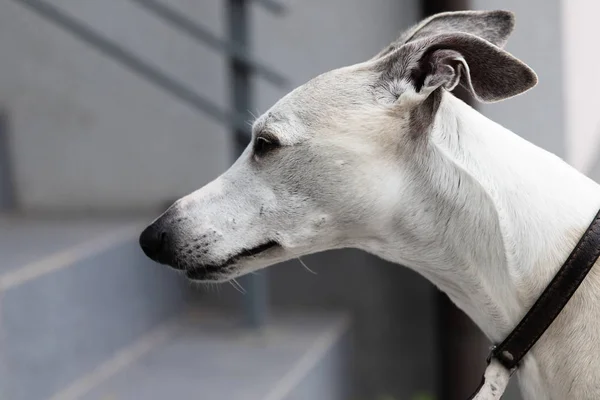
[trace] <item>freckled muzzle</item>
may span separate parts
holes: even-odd
[[[185,271],[188,278],[194,280],[206,281],[211,280],[223,280],[237,272],[240,261],[256,257],[267,252],[281,247],[278,242],[271,240],[265,240],[261,245],[232,249],[224,254],[215,254],[214,246],[219,240],[219,235],[212,229],[196,236],[184,233],[185,225],[184,218],[176,218],[177,212],[170,209],[154,222],[144,229],[139,238],[139,244],[146,256],[159,263],[164,264],[176,269]]]

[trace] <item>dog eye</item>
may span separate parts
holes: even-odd
[[[254,143],[254,151],[255,155],[259,156],[259,157],[264,155],[269,152],[279,147],[279,142],[275,139],[269,138],[262,136],[258,136]]]

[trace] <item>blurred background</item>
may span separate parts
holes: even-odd
[[[481,112],[529,140],[561,156],[594,179],[600,177],[598,118],[589,72],[600,68],[599,55],[590,51],[598,34],[593,19],[600,9],[594,1],[574,0],[233,0],[1,0],[0,13],[0,400],[72,399],[333,400],[402,400],[465,399],[479,383],[489,344],[471,322],[428,282],[409,270],[355,250],[335,251],[303,258],[311,273],[297,259],[240,280],[243,289],[227,285],[207,287],[190,284],[178,275],[147,260],[136,245],[139,231],[177,198],[204,185],[226,169],[248,141],[248,123],[288,91],[321,72],[368,59],[422,17],[441,11],[465,9],[509,9],[517,13],[517,28],[506,48],[535,69],[541,83],[527,95],[499,104],[475,105]],[[514,381],[505,399],[519,399]]]

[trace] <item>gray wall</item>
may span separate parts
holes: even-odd
[[[60,29],[12,1],[0,2],[0,52],[3,56],[0,74],[0,105],[8,112],[12,127],[10,147],[15,162],[14,169],[19,206],[28,210],[133,210],[148,209],[203,185],[227,167],[230,161],[229,139],[224,128],[163,92]],[[126,0],[58,0],[53,2],[193,87],[220,105],[226,105],[226,72],[224,59],[192,41]],[[223,30],[221,5],[218,1],[169,0],[169,2],[218,33]]]
[[[331,69],[363,61],[374,55],[382,48],[398,36],[400,32],[419,19],[419,0],[372,0],[368,1],[354,0],[284,0],[291,8],[290,14],[282,18],[274,17],[262,9],[257,7],[254,14],[255,50],[258,55],[277,69],[286,73],[292,80],[291,86],[294,87],[321,73]],[[287,91],[277,89],[258,81],[257,86],[257,105],[260,111],[264,111]]]
[[[482,113],[505,126],[531,142],[560,156],[565,157],[565,115],[563,85],[561,6],[560,0],[472,0],[473,9],[506,9],[516,13],[516,28],[509,40],[506,49],[532,67],[539,76],[539,84],[526,94],[500,103],[476,106]]]

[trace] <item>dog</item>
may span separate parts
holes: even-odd
[[[524,93],[537,84],[535,71],[502,49],[514,26],[514,15],[506,11],[465,11],[433,15],[402,34],[400,38],[368,61],[326,72],[290,92],[252,124],[252,142],[227,171],[204,187],[178,200],[140,235],[141,248],[151,259],[183,271],[190,280],[223,282],[282,261],[324,250],[353,247],[416,270],[448,295],[493,342],[500,342],[516,326],[561,266],[600,207],[600,186],[554,155],[530,143],[474,110],[450,92],[460,84],[479,102],[496,102]],[[524,399],[600,399],[600,272],[595,268],[541,339],[526,356],[517,373]],[[489,393],[478,398],[500,398]]]

